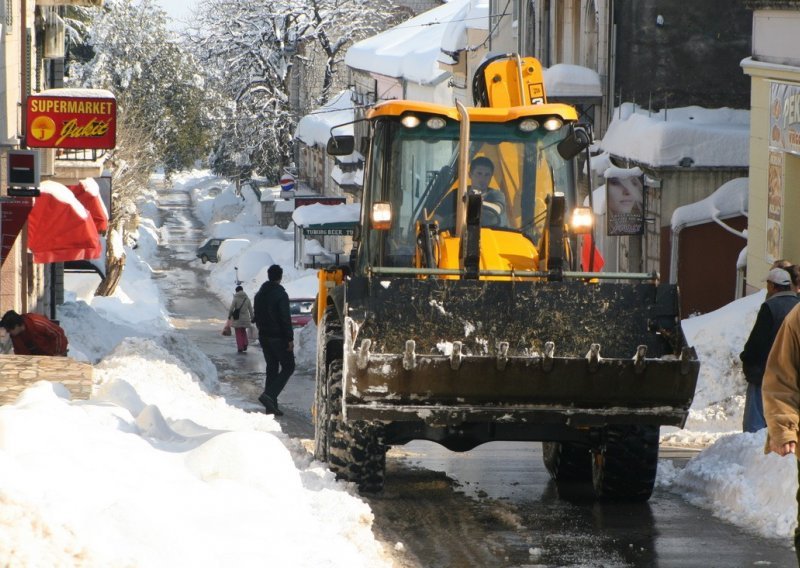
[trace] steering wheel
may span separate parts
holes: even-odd
[[[503,226],[503,219],[496,209],[497,205],[492,203],[483,202],[481,208],[481,227],[498,227]]]

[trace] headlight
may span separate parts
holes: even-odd
[[[427,127],[433,130],[438,130],[446,126],[446,122],[444,118],[438,117],[430,117],[426,122]]]
[[[555,131],[561,128],[563,124],[563,122],[560,118],[556,117],[549,117],[543,124],[544,128],[549,131]]]
[[[591,232],[594,220],[591,209],[583,207],[578,207],[573,210],[570,225],[571,231],[575,234],[586,234]]]
[[[374,230],[387,230],[391,228],[391,223],[392,215],[391,204],[387,202],[378,202],[373,204],[371,216],[371,225]]]
[[[536,130],[539,126],[539,122],[532,118],[528,118],[521,121],[518,126],[520,131],[528,133]]]
[[[407,128],[416,128],[420,123],[420,119],[415,115],[406,115],[401,118],[401,124]]]

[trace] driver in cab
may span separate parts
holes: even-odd
[[[507,226],[506,215],[506,201],[504,193],[498,189],[488,187],[494,173],[494,163],[483,155],[472,160],[469,172],[471,183],[471,191],[480,193],[482,197],[482,206],[481,225],[486,226]]]

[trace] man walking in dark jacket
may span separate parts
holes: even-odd
[[[295,361],[293,351],[293,330],[291,320],[288,294],[280,284],[283,272],[279,265],[271,265],[268,270],[268,281],[264,283],[256,294],[254,300],[254,322],[258,329],[259,337],[266,363],[266,375],[265,390],[259,397],[259,401],[265,406],[267,414],[283,415],[278,406],[278,397],[295,369]]]
[[[743,424],[743,432],[755,432],[767,426],[764,415],[761,390],[767,359],[778,331],[786,316],[800,301],[793,287],[789,269],[779,268],[772,268],[767,275],[767,298],[760,308],[753,328],[740,356],[748,385],[746,394]]]

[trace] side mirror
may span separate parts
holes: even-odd
[[[326,149],[328,154],[334,156],[343,156],[352,154],[354,150],[354,137],[351,135],[336,135],[329,138]]]
[[[573,128],[570,134],[561,141],[557,146],[558,153],[566,160],[570,160],[574,158],[587,148],[592,143],[589,134],[582,128]]]

